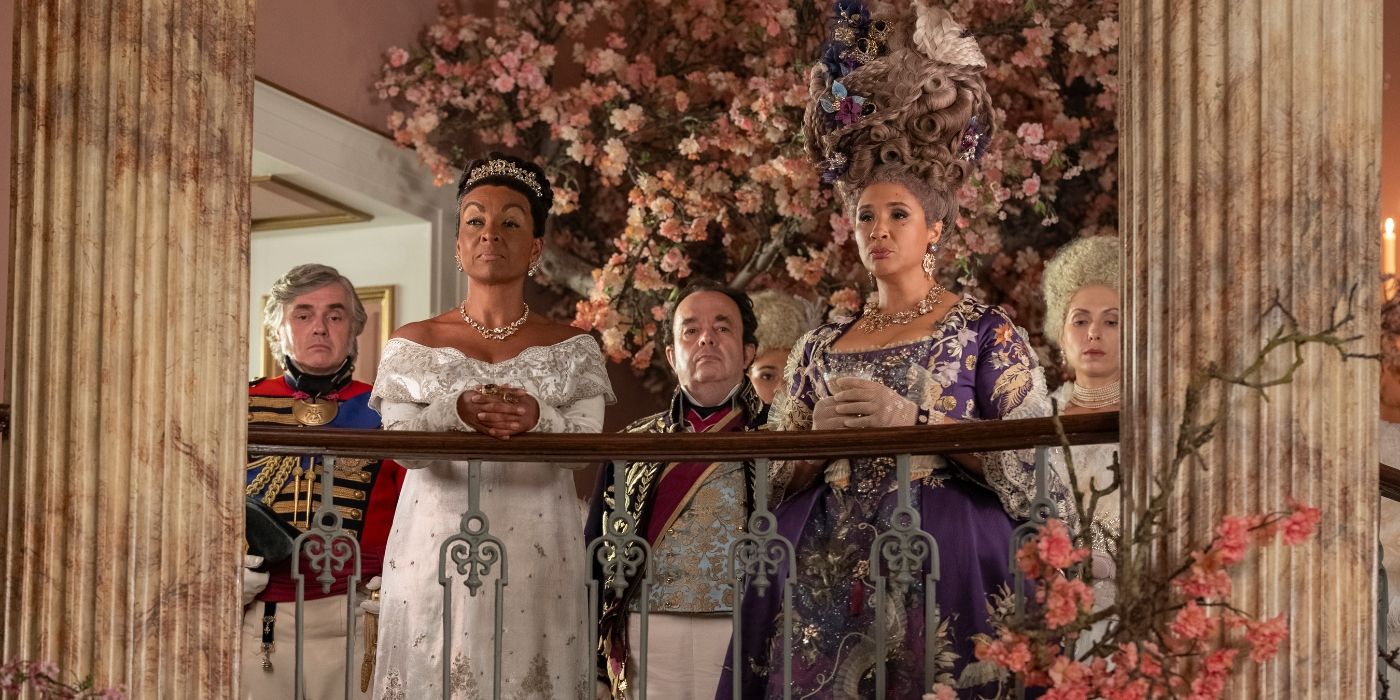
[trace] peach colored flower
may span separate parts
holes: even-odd
[[[1038,558],[1048,566],[1058,569],[1065,569],[1089,556],[1089,550],[1085,548],[1074,549],[1067,527],[1058,519],[1050,519],[1036,537],[1036,551]]]
[[[1083,580],[1069,580],[1061,574],[1050,580],[1049,590],[1045,597],[1045,622],[1052,630],[1073,622],[1081,612],[1087,612],[1092,609],[1093,599],[1093,591]]]
[[[1286,641],[1289,635],[1287,619],[1283,614],[1273,618],[1257,621],[1250,621],[1246,623],[1245,641],[1250,645],[1250,659],[1257,663],[1262,663],[1276,655],[1281,644]]]
[[[1027,122],[1020,125],[1017,130],[1017,136],[1021,139],[1028,145],[1040,144],[1044,137],[1044,128],[1042,124],[1035,122]]]
[[[1187,602],[1178,612],[1168,629],[1172,634],[1184,640],[1203,639],[1215,633],[1219,625],[1219,619],[1207,616],[1206,611],[1193,600]]]
[[[1321,515],[1320,510],[1289,498],[1288,502],[1291,512],[1282,522],[1280,526],[1284,543],[1288,545],[1299,545],[1313,535]]]
[[[1014,673],[1019,673],[1028,669],[1032,659],[1029,643],[1025,638],[1012,632],[1004,632],[999,639],[988,641],[984,639],[979,640],[975,646],[975,655],[980,660],[989,660]]]

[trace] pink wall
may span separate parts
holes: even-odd
[[[436,0],[298,0],[257,2],[256,17],[256,74],[259,79],[272,83],[311,102],[379,132],[386,132],[387,105],[374,99],[372,85],[379,75],[384,51],[393,46],[414,47],[422,30],[438,17]]]

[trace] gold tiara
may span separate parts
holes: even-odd
[[[535,174],[508,161],[500,159],[493,159],[484,164],[473,169],[470,174],[464,186],[464,190],[471,187],[476,182],[488,177],[502,176],[514,179],[522,183],[531,189],[537,197],[543,198],[543,189]]]

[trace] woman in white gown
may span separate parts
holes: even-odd
[[[450,557],[445,572],[451,580],[451,634],[444,652],[443,587],[439,582],[440,546],[460,529],[469,504],[467,461],[401,462],[409,468],[385,556],[374,696],[385,699],[488,698],[499,681],[504,699],[576,698],[581,694],[580,642],[583,608],[577,586],[585,574],[574,482],[567,465],[485,462],[480,467],[480,505],[492,534],[503,543],[504,557],[484,573],[474,596]],[[531,163],[497,154],[467,166],[459,183],[458,261],[469,279],[469,293],[460,308],[401,328],[383,350],[371,405],[381,412],[386,430],[478,431],[503,439],[522,432],[599,432],[605,404],[614,400],[601,351],[593,337],[530,313],[524,301],[524,277],[533,273],[541,252],[544,222],[553,197],[544,173]],[[494,673],[496,581],[507,574],[501,602],[503,613],[500,679]]]
[[[1047,308],[1045,337],[1058,346],[1075,377],[1051,393],[1062,415],[1119,411],[1121,388],[1120,274],[1120,239],[1111,236],[1078,239],[1061,250],[1047,265],[1043,284]],[[1112,603],[1115,596],[1113,557],[1120,529],[1120,494],[1116,491],[1099,498],[1090,526],[1096,612]],[[1074,446],[1071,450],[1081,500],[1087,507],[1090,484],[1103,491],[1114,484],[1111,467],[1118,444]],[[1106,623],[1099,623],[1091,634],[1082,637],[1077,649],[1084,651],[1106,631]],[[1056,466],[1063,469],[1064,459],[1057,459]],[[1060,476],[1068,484],[1068,474]]]

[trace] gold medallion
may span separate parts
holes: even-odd
[[[321,426],[330,423],[336,416],[338,412],[337,402],[329,400],[299,399],[293,401],[293,415],[300,424],[307,426]]]

